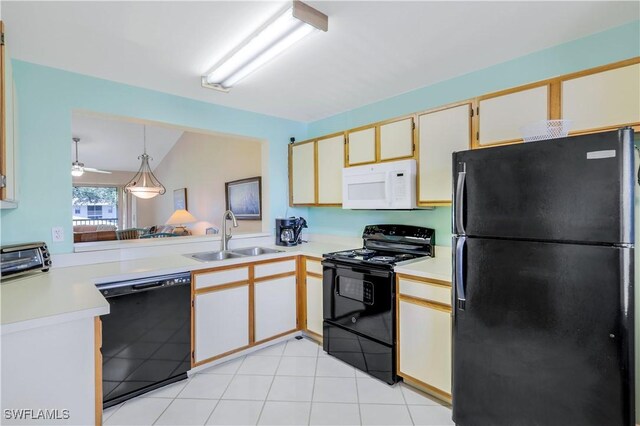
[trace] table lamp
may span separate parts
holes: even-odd
[[[174,212],[166,222],[165,225],[175,225],[174,229],[174,233],[187,236],[188,232],[184,224],[189,223],[197,222],[197,219],[190,213],[184,209],[178,209],[174,211]]]

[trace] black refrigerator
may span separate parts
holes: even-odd
[[[635,421],[634,390],[634,219],[634,161],[632,129],[626,128],[619,131],[453,153],[453,263],[453,420],[459,426],[508,426],[633,425]]]

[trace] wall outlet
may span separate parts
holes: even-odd
[[[63,227],[52,227],[52,241],[55,242],[63,242],[64,240],[64,231]]]

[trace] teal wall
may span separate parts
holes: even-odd
[[[321,120],[309,123],[309,138],[344,130],[470,98],[484,94],[581,70],[626,59],[640,55],[640,20],[625,25],[521,57],[516,59],[390,98]],[[450,225],[450,207],[441,207],[430,211],[396,212],[360,211],[356,213],[339,209],[309,208],[309,223],[313,225],[314,231],[339,233],[345,235],[359,235],[364,225],[379,222],[408,223],[436,228],[437,245],[450,245],[451,240]]]
[[[307,217],[311,232],[359,236],[364,225],[376,222],[417,224],[436,228],[437,244],[450,245],[450,207],[408,212],[354,211],[331,208],[287,209],[287,141],[292,136],[299,140],[334,132],[472,97],[494,91],[640,55],[640,20],[625,25],[430,86],[307,124],[229,108],[14,60],[14,75],[18,100],[19,164],[20,206],[13,210],[3,210],[0,214],[2,244],[33,240],[46,240],[55,254],[72,250],[72,235],[69,214],[71,178],[69,173],[71,125],[71,111],[78,109],[168,123],[183,126],[269,140],[270,217],[298,214]],[[64,243],[50,244],[52,226],[64,226],[66,238]]]
[[[19,208],[1,211],[2,244],[38,240],[46,241],[54,253],[72,252],[72,227],[69,207],[71,203],[70,147],[72,110],[83,110],[156,121],[194,128],[265,139],[269,141],[270,212],[272,217],[284,215],[287,207],[287,143],[292,136],[300,140],[306,137],[306,124],[224,107],[37,65],[14,60],[13,65],[18,102],[19,156]],[[51,244],[51,230],[52,226],[64,226],[65,242]],[[292,208],[288,213],[297,213]]]

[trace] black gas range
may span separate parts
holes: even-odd
[[[371,375],[391,384],[396,382],[395,359],[395,266],[407,264],[434,255],[435,239],[435,229],[405,225],[370,225],[365,227],[363,234],[363,247],[350,250],[328,253],[323,256],[323,306],[324,322],[323,348],[327,353],[340,359]]]

